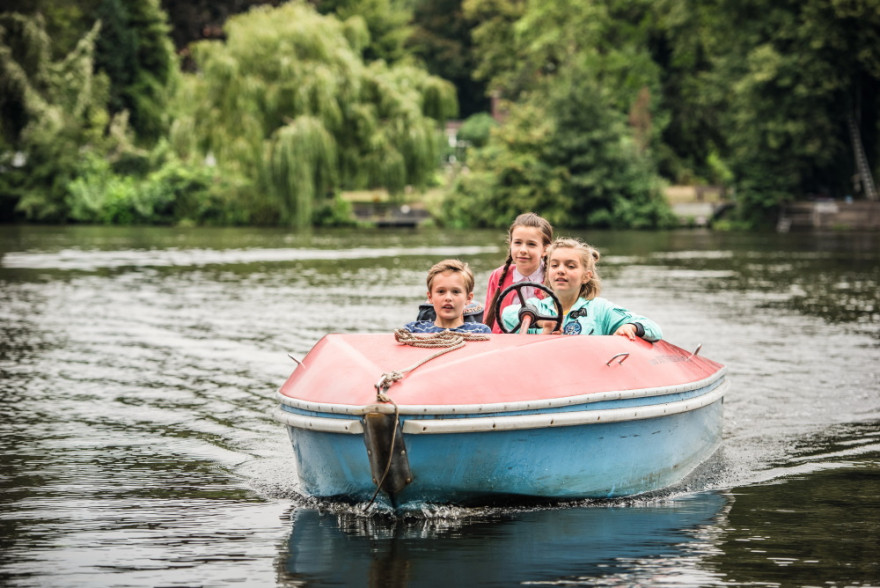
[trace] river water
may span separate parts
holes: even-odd
[[[504,231],[318,231],[296,235],[282,230],[0,226],[0,586],[430,586],[482,585],[687,586],[880,586],[880,234],[744,234],[685,231],[654,233],[595,232],[585,236],[603,252],[604,296],[660,322],[667,340],[726,364],[732,385],[726,400],[723,447],[707,465],[680,486],[654,495],[619,501],[501,509],[436,508],[404,518],[365,516],[350,508],[300,497],[292,467],[292,450],[283,427],[271,419],[276,390],[295,367],[286,354],[302,357],[326,332],[389,332],[415,317],[428,266],[445,257],[465,258],[477,273],[477,298],[484,296],[487,274],[503,260]]]

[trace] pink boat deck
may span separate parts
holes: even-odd
[[[722,365],[666,342],[630,341],[620,336],[577,336],[493,335],[489,341],[468,341],[465,346],[435,358],[409,372],[389,389],[389,395],[401,406],[475,405],[549,401],[605,392],[620,392],[687,385],[707,379],[723,369]],[[405,370],[437,353],[438,349],[417,348],[400,344],[390,334],[330,334],[321,339],[304,359],[280,390],[281,395],[310,403],[361,406],[376,403],[376,385],[384,373]]]

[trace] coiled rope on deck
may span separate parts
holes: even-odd
[[[404,345],[422,348],[440,348],[438,352],[426,357],[407,368],[384,373],[376,385],[378,399],[384,402],[391,402],[384,393],[393,382],[401,380],[405,374],[430,361],[442,355],[463,347],[467,341],[485,341],[490,339],[489,334],[455,332],[448,330],[430,334],[418,335],[404,329],[397,329],[394,333],[396,341]]]

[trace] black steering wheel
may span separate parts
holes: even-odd
[[[520,282],[510,286],[503,291],[498,297],[495,304],[495,316],[499,326],[503,333],[512,333],[517,331],[522,327],[525,317],[530,317],[530,325],[534,325],[538,320],[550,320],[556,323],[552,331],[556,331],[560,329],[563,321],[563,309],[560,301],[553,291],[545,285],[533,282]],[[543,291],[549,295],[554,302],[557,312],[556,316],[539,314],[536,308],[532,305],[527,304],[522,291],[524,287],[534,287]],[[518,297],[521,305],[519,312],[517,324],[511,330],[507,330],[501,319],[501,305],[506,296],[512,291],[516,291]]]

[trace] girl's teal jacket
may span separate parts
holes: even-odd
[[[621,326],[628,323],[635,324],[640,337],[648,341],[659,341],[662,337],[661,329],[655,322],[645,317],[634,314],[601,297],[590,299],[579,298],[563,321],[562,330],[563,334],[612,335]],[[551,298],[529,298],[525,304],[535,307],[537,313],[547,316],[557,316],[556,307]],[[512,329],[519,321],[518,315],[521,305],[510,305],[503,310],[501,320],[507,329]],[[540,333],[541,329],[529,329],[529,333]]]

